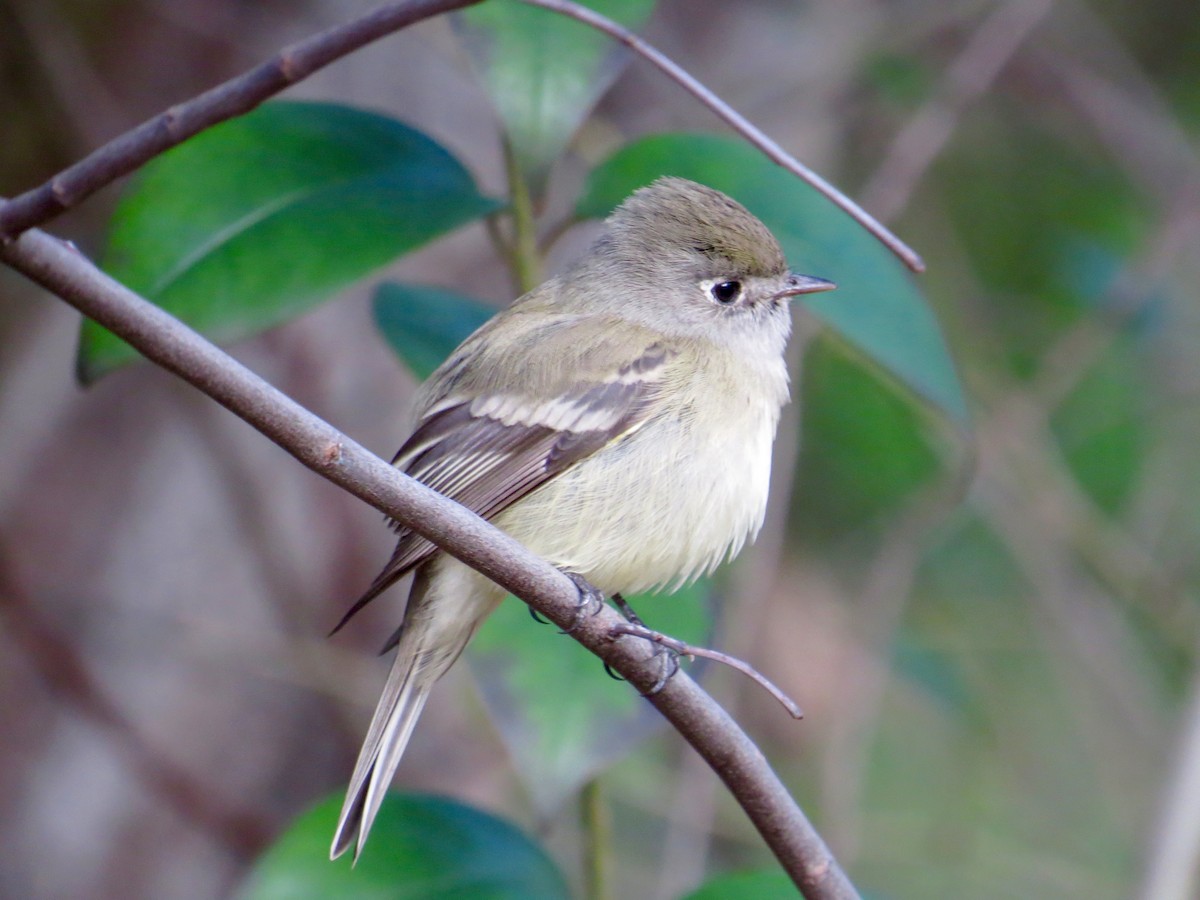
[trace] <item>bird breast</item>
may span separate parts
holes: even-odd
[[[787,396],[786,373],[781,359],[751,367],[720,365],[721,370],[677,386],[660,415],[574,466],[496,517],[495,524],[559,567],[580,574],[606,593],[634,593],[661,587],[675,587],[713,570],[720,562],[737,554],[748,540],[753,540],[762,525],[769,488],[771,450],[781,407]]]

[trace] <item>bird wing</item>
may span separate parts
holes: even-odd
[[[612,335],[604,335],[590,348],[575,347],[566,357],[530,345],[531,356],[567,361],[567,378],[558,372],[558,391],[530,393],[522,389],[477,393],[469,397],[452,389],[444,399],[431,404],[392,462],[407,474],[487,519],[601,448],[635,431],[655,415],[673,355],[648,333],[635,332],[642,340],[624,344],[624,362],[614,365]],[[371,600],[437,551],[436,545],[405,526],[396,524],[399,542],[386,567],[337,625],[336,631]],[[441,381],[454,385],[463,360],[450,359],[443,368]],[[562,329],[544,336],[552,343],[561,343],[571,332]],[[536,372],[539,360],[531,358],[526,372]]]

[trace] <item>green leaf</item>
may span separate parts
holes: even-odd
[[[466,652],[484,700],[536,808],[545,815],[551,814],[584,783],[630,752],[663,725],[662,720],[630,686],[607,677],[600,660],[554,629],[536,624],[524,603],[509,597],[482,627]],[[627,599],[651,628],[690,643],[704,644],[710,637],[709,582],[701,581],[669,596],[641,595]]]
[[[694,891],[686,895],[683,900],[768,900],[794,900],[798,895],[797,889],[789,876],[779,867],[767,869],[731,872],[716,876]],[[884,900],[884,895],[861,890],[861,900]]]
[[[776,867],[769,869],[726,873],[713,878],[694,891],[686,895],[685,900],[742,900],[742,898],[754,898],[758,900],[792,900],[797,896],[797,890],[793,882],[784,871]]]
[[[330,863],[329,846],[342,802],[341,793],[330,797],[296,820],[278,842],[259,859],[239,895],[247,900],[272,900],[408,898],[415,900],[476,900],[523,900],[530,897],[566,900],[570,895],[563,876],[545,854],[512,824],[449,799],[434,796],[391,793],[385,799],[372,829],[371,839],[355,867],[348,854]]]
[[[1062,454],[1080,488],[1105,512],[1117,518],[1138,489],[1148,454],[1149,437],[1146,425],[1151,418],[1144,347],[1135,335],[1126,334],[1114,341],[1103,355],[1099,355],[1086,374],[1081,373],[1074,391],[1062,399],[1051,417],[1051,424]]]
[[[383,283],[375,290],[373,306],[376,325],[388,344],[418,379],[423,380],[464,340],[487,320],[496,310],[471,297],[438,287],[389,283]]]
[[[215,340],[228,341],[257,333],[304,312],[339,289],[401,255],[498,206],[479,193],[469,173],[448,152],[420,132],[389,118],[342,106],[316,103],[273,103],[203,133],[147,165],[132,183],[116,210],[103,267],[117,279]],[[130,347],[94,322],[83,324],[78,364],[81,379],[88,382],[137,356]]]
[[[976,714],[979,706],[959,660],[952,654],[939,647],[918,641],[902,630],[895,639],[892,648],[892,670],[923,693],[925,697],[942,705],[948,713],[966,722]]]
[[[666,173],[688,178],[729,193],[761,218],[776,235],[793,266],[806,273],[828,278],[838,283],[838,290],[805,298],[804,304],[870,360],[932,405],[961,423],[968,417],[961,387],[937,323],[906,270],[885,248],[824,197],[741,141],[715,135],[673,134],[648,137],[623,148],[592,173],[576,212],[583,217],[603,217],[633,190]]]
[[[627,54],[625,49],[594,29],[556,13],[505,0],[493,0],[455,15],[468,53],[500,117],[522,171],[538,193],[548,171],[598,99],[617,77]],[[634,30],[650,17],[655,0],[590,0],[584,5]]]
[[[802,383],[798,386],[805,448],[799,458],[791,521],[795,533],[826,553],[839,541],[865,539],[895,524],[888,513],[903,509],[919,487],[938,475],[942,462],[936,442],[937,431],[929,428],[917,406],[876,376],[874,368],[862,365],[861,354],[850,353],[845,341],[823,333],[806,348]]]

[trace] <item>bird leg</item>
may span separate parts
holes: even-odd
[[[644,627],[644,622],[636,613],[631,606],[620,593],[612,594],[611,599],[630,624]]]

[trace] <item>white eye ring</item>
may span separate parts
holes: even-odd
[[[707,293],[716,303],[722,306],[732,306],[742,297],[744,290],[743,283],[735,279],[715,279],[705,283]]]

